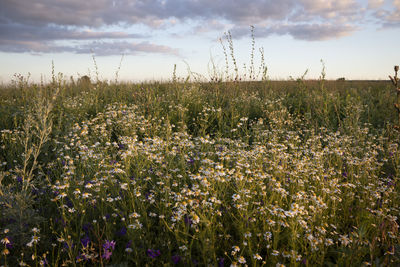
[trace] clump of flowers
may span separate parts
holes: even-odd
[[[102,257],[106,259],[107,260],[109,260],[115,248],[116,243],[113,239],[112,241],[106,240],[104,244],[103,245],[103,253]]]
[[[153,259],[154,259],[161,255],[161,254],[160,250],[152,249],[147,249],[146,253],[148,257],[149,257]]]

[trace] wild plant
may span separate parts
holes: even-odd
[[[225,60],[225,80],[229,81],[229,64],[227,50],[222,39],[223,38],[219,38],[220,43],[222,47]]]
[[[211,266],[244,265],[258,266],[383,265],[395,265],[400,262],[398,220],[400,197],[398,184],[400,157],[397,140],[389,139],[390,133],[384,125],[373,121],[388,113],[384,104],[391,99],[391,93],[384,83],[339,83],[323,81],[327,92],[324,96],[318,81],[307,81],[303,76],[300,80],[263,83],[235,83],[235,90],[227,83],[120,83],[91,91],[58,81],[42,91],[36,85],[26,84],[27,92],[39,97],[26,102],[0,99],[2,110],[22,110],[24,115],[10,130],[7,123],[1,125],[0,150],[0,263],[6,265],[51,265],[141,266],[152,265]],[[10,99],[21,97],[11,89],[0,92]],[[54,85],[60,85],[60,91],[53,103]],[[6,111],[4,115],[13,119],[14,111]],[[374,117],[367,114],[366,105],[370,107],[369,113],[381,113]],[[98,97],[97,108],[93,108],[95,93]],[[398,118],[391,115],[386,120],[391,122]],[[339,114],[340,124],[334,118]]]
[[[239,79],[239,71],[236,60],[235,56],[233,43],[232,36],[229,30],[226,34],[226,32],[224,33],[226,40],[227,40],[230,53],[231,59],[232,60],[234,69],[235,75],[234,81],[238,81]]]
[[[391,81],[395,88],[397,96],[397,103],[394,104],[395,107],[398,113],[398,124],[394,127],[398,130],[400,130],[400,88],[399,79],[397,76],[399,70],[399,66],[394,66],[394,71],[395,73],[393,77],[389,75],[389,77]]]
[[[122,63],[125,55],[123,54],[122,54],[118,67],[115,74],[115,81],[114,81],[116,85],[118,83],[119,73],[121,69]]]
[[[228,48],[227,50],[222,38],[219,39],[223,52],[225,60],[225,80],[238,82],[241,81],[255,81],[261,76],[261,80],[264,81],[268,80],[267,73],[268,68],[265,63],[265,59],[264,48],[259,48],[260,56],[260,64],[256,73],[255,64],[255,26],[250,26],[251,39],[250,58],[249,66],[247,66],[245,62],[243,65],[243,74],[240,74],[239,71],[238,63],[235,56],[234,46],[233,39],[232,35],[230,31],[224,33],[224,37],[228,44]],[[229,76],[229,64],[228,53],[228,49],[230,57],[233,65],[234,74]]]

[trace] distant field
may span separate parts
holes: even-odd
[[[134,84],[126,83],[98,83],[66,81],[60,78],[47,85],[29,84],[22,76],[17,82],[0,89],[0,265],[101,266],[318,266],[395,266],[400,264],[399,242],[400,182],[400,165],[399,134],[394,128],[399,116],[395,108],[396,92],[388,81],[309,81],[215,82],[209,83],[183,82]]]

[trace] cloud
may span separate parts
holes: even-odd
[[[40,40],[44,42],[41,49],[63,49],[81,53],[85,44],[81,43],[65,47],[57,45],[57,41],[70,40],[82,41],[97,40],[98,49],[103,48],[107,51],[101,54],[111,54],[112,49],[107,44],[118,44],[121,49],[136,51],[129,44],[136,43],[135,49],[144,42],[130,42],[134,39],[152,38],[138,33],[126,33],[134,27],[144,27],[152,31],[164,31],[176,24],[192,22],[192,34],[203,34],[210,31],[220,31],[231,28],[236,30],[237,36],[244,36],[244,28],[249,34],[249,25],[255,25],[259,36],[268,36],[272,34],[283,35],[289,34],[296,39],[309,40],[323,40],[345,36],[358,29],[356,22],[361,20],[365,14],[365,10],[357,0],[234,0],[84,0],[37,0],[33,1],[19,0],[2,0],[0,14],[0,34],[1,38],[0,51],[9,50],[12,42],[16,44],[16,50],[25,48],[40,47],[34,42]],[[395,13],[387,15],[386,21],[398,21]],[[369,0],[369,6],[378,7],[381,0]],[[175,49],[165,47],[164,53],[176,53]],[[154,53],[161,48],[155,50],[142,48],[143,52]],[[111,28],[124,29],[120,31],[104,31]],[[394,0],[397,5],[400,0]],[[110,42],[111,39],[119,42]],[[147,48],[152,46],[148,43]]]
[[[320,41],[339,38],[345,36],[349,35],[358,29],[354,27],[349,25],[337,25],[325,23],[326,24],[309,24],[304,23],[300,24],[279,24],[262,27],[255,28],[254,35],[260,38],[267,37],[274,34],[277,35],[291,35],[294,39],[310,41]],[[231,29],[231,33],[233,38],[241,38],[245,36],[249,36],[250,32],[249,27],[239,27]]]
[[[151,53],[168,54],[172,55],[179,56],[179,51],[167,46],[154,44],[147,42],[134,43],[130,42],[122,41],[124,42],[92,42],[92,43],[77,47],[76,53],[82,53],[84,54],[92,52],[99,56],[116,55],[122,55],[120,54],[131,55],[141,53]]]
[[[53,24],[58,25],[98,27],[106,25],[116,25],[123,24],[127,25],[138,24],[144,24],[155,27],[172,19],[184,20],[189,19],[196,19],[202,21],[224,19],[232,23],[243,25],[257,24],[263,21],[283,21],[289,19],[295,13],[304,13],[310,15],[329,18],[358,12],[359,4],[354,0],[251,0],[238,0],[234,1],[228,0],[143,0],[139,1],[125,0],[87,0],[83,1],[77,0],[37,0],[30,2],[23,0],[2,0],[2,7],[1,16],[11,21],[33,25],[44,25]]]
[[[108,39],[117,39],[140,38],[144,38],[147,36],[140,34],[133,34],[120,31],[104,31],[82,30],[74,28],[69,28],[64,26],[52,25],[47,25],[43,27],[38,27],[30,25],[21,24],[13,23],[7,23],[1,24],[0,22],[0,36],[7,39],[12,40],[39,40],[43,41],[56,40],[75,40]]]
[[[400,0],[393,0],[390,5],[377,5],[374,10],[373,12],[373,16],[376,20],[377,25],[378,23],[383,28],[396,28],[400,27]],[[374,2],[376,1],[371,1]]]
[[[218,31],[220,32],[225,30],[226,26],[225,24],[217,20],[213,19],[209,20],[207,20],[198,24],[194,29],[194,33],[198,34],[199,33],[204,33],[212,31]]]
[[[335,39],[349,35],[357,29],[355,27],[347,25],[320,24],[302,24],[298,25],[294,25],[286,26],[282,27],[283,32],[288,33],[296,39],[312,41],[319,41],[324,40]]]
[[[4,52],[21,53],[27,52],[35,54],[50,53],[64,53],[66,52],[78,54],[89,54],[93,53],[97,56],[124,55],[135,55],[145,53],[155,53],[179,56],[179,50],[167,46],[154,44],[147,42],[142,42],[138,43],[125,41],[114,41],[112,42],[96,41],[84,44],[72,45],[63,45],[51,43],[46,43],[39,41],[20,41],[0,40],[0,51]]]
[[[377,9],[381,7],[384,4],[384,0],[368,0],[368,8],[371,9]]]

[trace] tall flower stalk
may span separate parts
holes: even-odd
[[[394,66],[395,75],[393,77],[389,75],[390,80],[391,78],[392,83],[395,87],[397,94],[397,101],[394,105],[398,113],[398,125],[395,126],[395,129],[400,130],[400,87],[398,75],[399,67],[397,64],[396,66]]]

